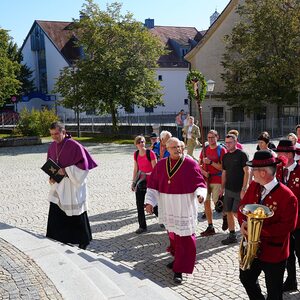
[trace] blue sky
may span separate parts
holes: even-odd
[[[230,1],[228,0],[134,0],[122,0],[118,1],[112,0],[93,0],[105,11],[107,3],[118,2],[123,3],[123,12],[130,11],[136,20],[144,22],[145,18],[151,18],[155,19],[155,25],[174,26],[188,26],[195,27],[199,30],[203,30],[209,28],[209,16],[217,9],[218,13],[222,11]],[[80,9],[85,0],[0,0],[0,27],[4,29],[9,30],[9,34],[20,47],[35,20],[62,21],[72,21],[73,18],[78,18]]]

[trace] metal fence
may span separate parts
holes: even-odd
[[[117,116],[118,124],[121,125],[143,125],[141,126],[156,124],[162,125],[163,124],[175,124],[175,120],[176,114],[175,112],[164,112],[166,113],[156,114],[151,113],[145,114],[146,113],[124,114],[118,114]],[[83,124],[101,124],[108,125],[112,124],[111,115],[105,115],[103,116],[86,116],[81,118],[80,122]],[[73,118],[62,116],[63,121],[65,124],[76,123],[75,117]]]
[[[228,131],[232,129],[235,129],[239,131],[239,140],[242,142],[247,142],[252,141],[257,139],[261,132],[267,131],[272,138],[278,138],[286,136],[291,132],[295,132],[295,128],[297,124],[298,118],[296,116],[292,117],[276,118],[256,120],[255,119],[242,122],[223,122],[216,119],[213,120],[211,128],[217,130],[220,135],[220,139],[224,139]]]
[[[242,122],[228,122],[223,119],[225,118],[212,118],[210,114],[203,113],[203,124],[205,137],[209,129],[214,129],[218,131],[221,140],[223,140],[230,129],[235,129],[239,131],[239,140],[242,142],[246,142],[256,140],[259,135],[262,131],[267,131],[272,138],[276,138],[286,136],[291,132],[295,132],[295,128],[298,122],[298,116],[290,116],[279,118],[259,119],[261,120],[254,119]],[[140,126],[145,128],[151,126],[156,129],[166,129],[172,132],[176,132],[175,118],[177,113],[173,112],[166,112],[161,114],[146,113],[140,114],[120,114],[117,116],[118,124],[122,126]],[[106,115],[104,116],[86,116],[80,120],[80,124],[89,129],[84,129],[92,132],[97,131],[96,125],[112,126],[111,115]],[[0,127],[14,127],[18,121],[18,114],[13,112],[0,113]],[[62,115],[62,121],[66,124],[76,124],[77,122],[75,118],[67,118]]]
[[[6,112],[0,113],[0,117],[1,127],[10,126],[15,126],[17,123],[19,119],[19,114],[11,111],[12,112]]]

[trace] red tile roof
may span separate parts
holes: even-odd
[[[167,26],[156,26],[153,28],[149,29],[151,33],[158,37],[163,43],[170,52],[168,54],[164,55],[159,58],[158,63],[160,67],[179,67],[188,68],[188,63],[179,56],[176,50],[172,44],[172,41],[174,41],[183,47],[189,48],[189,51],[193,46],[192,41],[196,42],[200,41],[203,35],[194,27],[189,27]]]
[[[171,42],[175,42],[184,47],[189,48],[193,47],[191,41],[197,42],[203,37],[203,32],[199,32],[196,28],[192,27],[163,26],[156,26],[148,30],[160,39],[170,52],[166,55],[161,56],[158,62],[161,67],[187,67],[188,65],[186,61],[181,58],[178,54]],[[48,21],[37,20],[36,22],[43,30],[56,47],[69,62],[79,57],[79,53],[78,48],[74,47],[74,42],[76,38],[75,32],[72,30],[71,26],[74,22]]]
[[[69,62],[79,57],[79,53],[78,48],[75,47],[74,42],[76,38],[75,32],[72,30],[71,26],[74,22],[51,21],[44,21],[38,20],[36,21],[57,48]]]

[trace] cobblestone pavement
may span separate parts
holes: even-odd
[[[221,230],[221,217],[218,213],[213,216],[217,234],[211,237],[200,238],[200,232],[206,228],[206,221],[201,219],[203,206],[199,206],[199,223],[197,231],[197,262],[193,275],[184,275],[184,284],[176,287],[172,281],[172,272],[164,266],[172,259],[165,251],[168,244],[166,233],[158,224],[156,218],[152,216],[147,216],[148,230],[147,234],[137,235],[133,232],[137,229],[137,217],[134,194],[130,189],[134,147],[130,145],[91,144],[87,147],[100,165],[89,173],[89,215],[94,238],[88,249],[94,252],[131,267],[145,275],[162,286],[167,286],[188,299],[248,299],[239,279],[237,258],[239,245],[227,246],[221,245],[221,240],[226,237],[226,233]],[[46,175],[39,169],[45,160],[48,143],[38,146],[30,147],[0,148],[0,176],[1,180],[0,193],[1,197],[0,216],[0,222],[28,230],[35,233],[44,234],[47,222],[48,204],[46,200],[49,187]],[[0,292],[3,287],[2,282],[6,272],[1,260],[0,273]],[[299,292],[285,294],[283,299],[300,299]],[[255,144],[244,144],[251,159],[255,148]],[[263,276],[260,277],[261,287],[265,291]],[[33,264],[25,259],[18,262]],[[300,284],[300,275],[297,280]],[[197,149],[196,156],[200,153]]]
[[[62,298],[53,284],[38,266],[29,258],[17,249],[0,238],[0,299],[6,300],[29,299],[27,300],[40,299],[62,299]]]

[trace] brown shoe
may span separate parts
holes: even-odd
[[[207,227],[207,229],[200,234],[202,237],[209,236],[216,234],[214,227]]]

